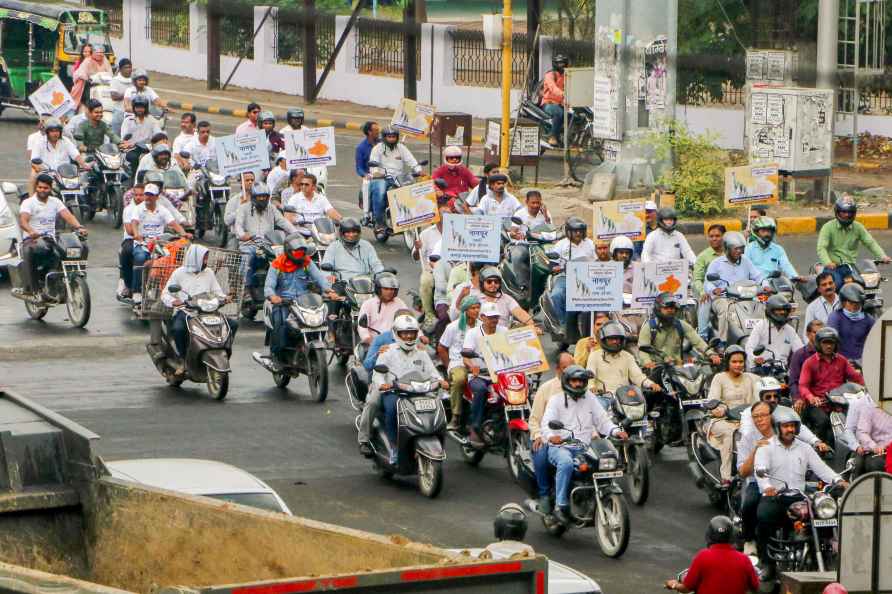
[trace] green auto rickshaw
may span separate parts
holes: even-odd
[[[80,7],[70,3],[41,3],[12,0],[0,0],[0,112],[9,107],[32,110],[27,97],[56,74],[70,90],[72,84],[73,68],[82,47],[89,42],[93,47],[103,49],[110,63],[114,63],[113,49],[108,35],[109,25],[106,13],[100,9]]]

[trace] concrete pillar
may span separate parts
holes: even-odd
[[[421,32],[417,39],[417,43],[420,44],[420,61],[418,65],[420,77],[417,84],[417,96],[419,101],[427,103],[433,103],[432,97],[436,92],[433,88],[433,81],[431,67],[433,63],[436,67],[437,62],[434,59],[434,52],[431,46],[432,41],[434,37],[433,25],[424,23],[420,25]]]
[[[351,74],[358,74],[358,70],[355,66],[354,58],[358,41],[357,28],[354,26],[344,43],[339,54],[336,59],[334,67],[335,71],[329,74],[329,80],[338,73]],[[341,37],[349,21],[349,16],[343,15],[337,15],[335,25],[335,43]],[[326,86],[330,83],[326,81]]]
[[[817,55],[816,65],[817,69],[817,88],[835,88],[836,81],[838,37],[839,13],[839,0],[819,0],[819,9]]]
[[[450,33],[457,28],[453,26],[433,25],[434,43],[434,98],[432,103],[436,105],[439,97],[440,102],[447,96],[451,95],[456,84],[454,77],[454,55],[453,40]]]
[[[275,64],[277,60],[276,35],[277,28],[276,23],[278,8],[273,8],[269,16],[263,23],[261,28],[261,23],[269,7],[265,6],[255,6],[253,10],[254,26],[256,32],[259,26],[260,29],[254,40],[254,60],[256,64]]]
[[[194,68],[198,77],[203,79],[207,79],[207,14],[206,7],[202,4],[193,2],[189,4],[189,9],[190,61],[194,64]]]

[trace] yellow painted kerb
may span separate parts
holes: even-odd
[[[728,231],[742,231],[742,222],[737,219],[716,219],[714,220],[708,220],[704,221],[704,233],[705,235],[710,227],[715,224],[720,224],[725,226]]]
[[[333,120],[329,119],[323,119],[321,118],[317,120],[317,125],[320,126],[332,126],[334,122]]]
[[[803,234],[814,233],[816,230],[816,219],[813,217],[784,217],[777,219],[778,234]]]
[[[862,223],[868,229],[889,229],[889,218],[887,213],[858,213],[856,220]]]

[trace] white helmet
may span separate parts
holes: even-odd
[[[756,393],[761,401],[763,392],[777,392],[778,396],[782,390],[782,386],[776,378],[769,376],[761,377],[756,383]]]
[[[392,332],[396,342],[403,351],[408,352],[414,348],[417,342],[420,329],[418,322],[413,316],[404,314],[397,317],[394,321],[392,328]],[[401,333],[414,332],[414,336],[410,339],[401,337]]]
[[[612,256],[616,250],[627,250],[634,251],[634,247],[632,242],[630,238],[621,234],[620,236],[614,237],[610,244],[610,252]]]
[[[463,151],[460,147],[455,145],[452,145],[445,148],[443,152],[444,159],[452,158],[457,157],[461,159],[463,155]],[[448,165],[457,166],[455,165],[461,164],[461,160],[457,163],[448,163]]]

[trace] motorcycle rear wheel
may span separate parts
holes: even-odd
[[[82,328],[88,323],[91,313],[91,300],[89,288],[85,277],[77,275],[70,279],[71,287],[70,286],[71,295],[66,302],[67,309],[70,323],[77,328]]]
[[[472,466],[478,466],[487,452],[483,449],[476,449],[469,445],[462,445],[460,449],[464,460],[468,464]]]
[[[206,367],[207,379],[207,388],[209,395],[219,401],[224,400],[228,392],[229,382],[229,372],[221,372],[210,367]]]
[[[617,494],[612,494],[602,499],[602,504],[608,524],[604,526],[596,511],[595,518],[595,535],[602,554],[610,558],[617,558],[621,556],[628,546],[630,535],[630,524],[628,508],[623,497]]]
[[[287,374],[283,373],[273,373],[273,377],[276,387],[283,389],[287,388],[291,380],[291,376]]]
[[[47,306],[43,306],[37,305],[30,301],[25,301],[25,308],[28,313],[30,318],[34,320],[41,320],[45,316],[49,309]]]
[[[625,476],[630,500],[635,504],[640,506],[645,504],[649,495],[650,469],[650,461],[646,446],[630,446],[627,451],[628,461],[627,459],[628,471]]]
[[[324,349],[313,349],[309,355],[309,373],[307,374],[311,395],[319,403],[326,401],[328,390],[328,368]]]
[[[438,460],[434,460],[418,454],[418,481],[419,491],[425,496],[432,499],[437,497],[441,490],[443,485],[443,476],[442,461]]]

